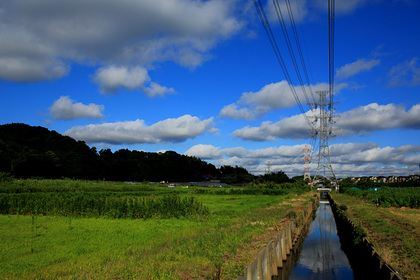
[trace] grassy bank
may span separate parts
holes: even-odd
[[[369,201],[365,201],[358,197],[351,196],[334,192],[330,195],[338,204],[347,206],[347,212],[350,218],[365,229],[369,240],[378,251],[380,255],[407,279],[420,279],[420,258],[418,252],[420,252],[420,210],[414,208],[376,207],[375,203]]]
[[[289,212],[308,202],[311,198],[311,193],[296,195],[303,192],[290,190],[285,195],[238,194],[242,188],[209,190],[203,191],[199,188],[182,189],[178,188],[172,189],[160,186],[117,184],[104,184],[100,182],[71,182],[64,180],[43,182],[39,181],[16,182],[0,189],[3,194],[32,193],[38,195],[43,192],[49,195],[66,192],[70,193],[87,192],[91,195],[104,193],[115,198],[128,199],[148,199],[157,201],[165,196],[177,195],[181,200],[192,197],[209,212],[168,218],[158,215],[146,219],[132,218],[111,218],[105,215],[66,215],[62,212],[35,215],[35,212],[24,211],[0,215],[0,279],[7,279],[193,279],[234,279],[254,257],[259,248],[267,243],[286,220]]]

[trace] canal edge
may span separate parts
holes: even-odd
[[[339,207],[340,205],[335,202],[329,194],[327,195],[336,223],[338,232],[340,233],[340,239],[343,238],[343,243],[347,244],[346,246],[357,243],[355,250],[361,254],[358,257],[360,262],[364,262],[365,265],[374,269],[369,272],[373,275],[380,277],[378,279],[401,280],[406,279],[388,263],[383,259],[374,247],[362,233],[358,236],[353,233],[365,231],[362,227],[356,224],[348,217],[346,212]],[[352,253],[348,257],[353,260]],[[358,243],[357,238],[362,238]]]
[[[290,221],[283,229],[279,231],[269,243],[259,251],[256,258],[247,266],[243,274],[238,277],[237,280],[253,280],[257,279],[266,280],[270,280],[274,277],[278,276],[279,269],[283,268],[284,265],[290,255],[306,233],[305,228],[307,228],[314,218],[317,209],[319,205],[320,198],[319,195],[314,195],[314,201],[309,201],[309,205],[305,206],[304,209],[299,211],[303,213],[303,222],[298,224],[294,221]]]

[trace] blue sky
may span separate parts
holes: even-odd
[[[36,126],[43,126],[87,143],[98,148],[141,150],[153,152],[168,150],[199,157],[216,165],[240,165],[255,174],[264,173],[269,160],[272,171],[284,170],[290,177],[303,174],[303,147],[311,143],[314,147],[310,168],[313,173],[316,168],[317,144],[309,136],[308,129],[274,54],[252,1],[132,0],[57,1],[53,0],[18,0],[0,2],[0,123],[24,123]],[[338,131],[336,137],[330,139],[331,159],[336,176],[405,175],[418,173],[420,161],[420,35],[420,2],[413,0],[336,0],[335,29],[335,95]],[[291,5],[312,90],[328,90],[328,31],[327,0],[291,0]],[[314,115],[303,96],[271,1],[262,1],[294,85],[307,115]],[[283,12],[287,16],[286,1],[278,0]],[[292,35],[290,21],[286,19],[288,31]]]

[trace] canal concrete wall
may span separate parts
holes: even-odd
[[[303,230],[312,220],[319,204],[319,198],[317,195],[315,202],[311,202],[301,210],[300,209],[302,219],[298,222],[292,221],[286,224],[274,237],[267,245],[260,250],[257,256],[247,267],[242,275],[237,278],[239,280],[270,280],[278,275],[279,268],[282,268],[285,262],[302,235]]]
[[[347,215],[344,211],[339,209],[339,205],[329,196],[328,197],[335,219],[340,237],[346,240],[342,240],[343,247],[352,247],[349,249],[344,248],[351,261],[356,261],[354,272],[358,273],[363,276],[363,279],[367,279],[373,277],[372,279],[403,280],[403,276],[399,273],[389,264],[383,259],[368,239],[365,237],[356,245],[354,240],[355,236],[354,232],[360,231],[359,226],[354,223]],[[366,273],[369,273],[369,277],[366,277]]]

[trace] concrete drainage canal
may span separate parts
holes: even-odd
[[[305,227],[299,228],[292,222],[285,227],[266,247],[261,250],[253,262],[249,264],[243,275],[237,278],[240,280],[269,280],[276,279],[280,280],[303,279],[337,279],[341,280],[354,279],[358,280],[363,279],[401,279],[403,278],[388,270],[384,273],[380,273],[386,265],[381,265],[379,269],[369,263],[367,267],[362,267],[360,263],[354,265],[354,255],[361,259],[366,257],[370,258],[375,254],[363,252],[360,256],[358,252],[352,252],[352,266],[343,248],[349,248],[340,244],[340,239],[337,232],[337,228],[333,213],[329,201],[325,198],[321,198],[319,205],[314,216],[314,208],[310,206],[304,210]],[[352,242],[347,239],[346,242]]]
[[[334,218],[329,202],[325,199],[321,199],[320,204],[316,212],[315,218],[310,225],[308,233],[301,246],[290,259],[293,263],[293,269],[288,273],[281,273],[285,276],[289,274],[287,278],[276,278],[280,279],[354,279],[353,272],[348,259],[341,247],[340,240],[337,234],[336,224]]]

